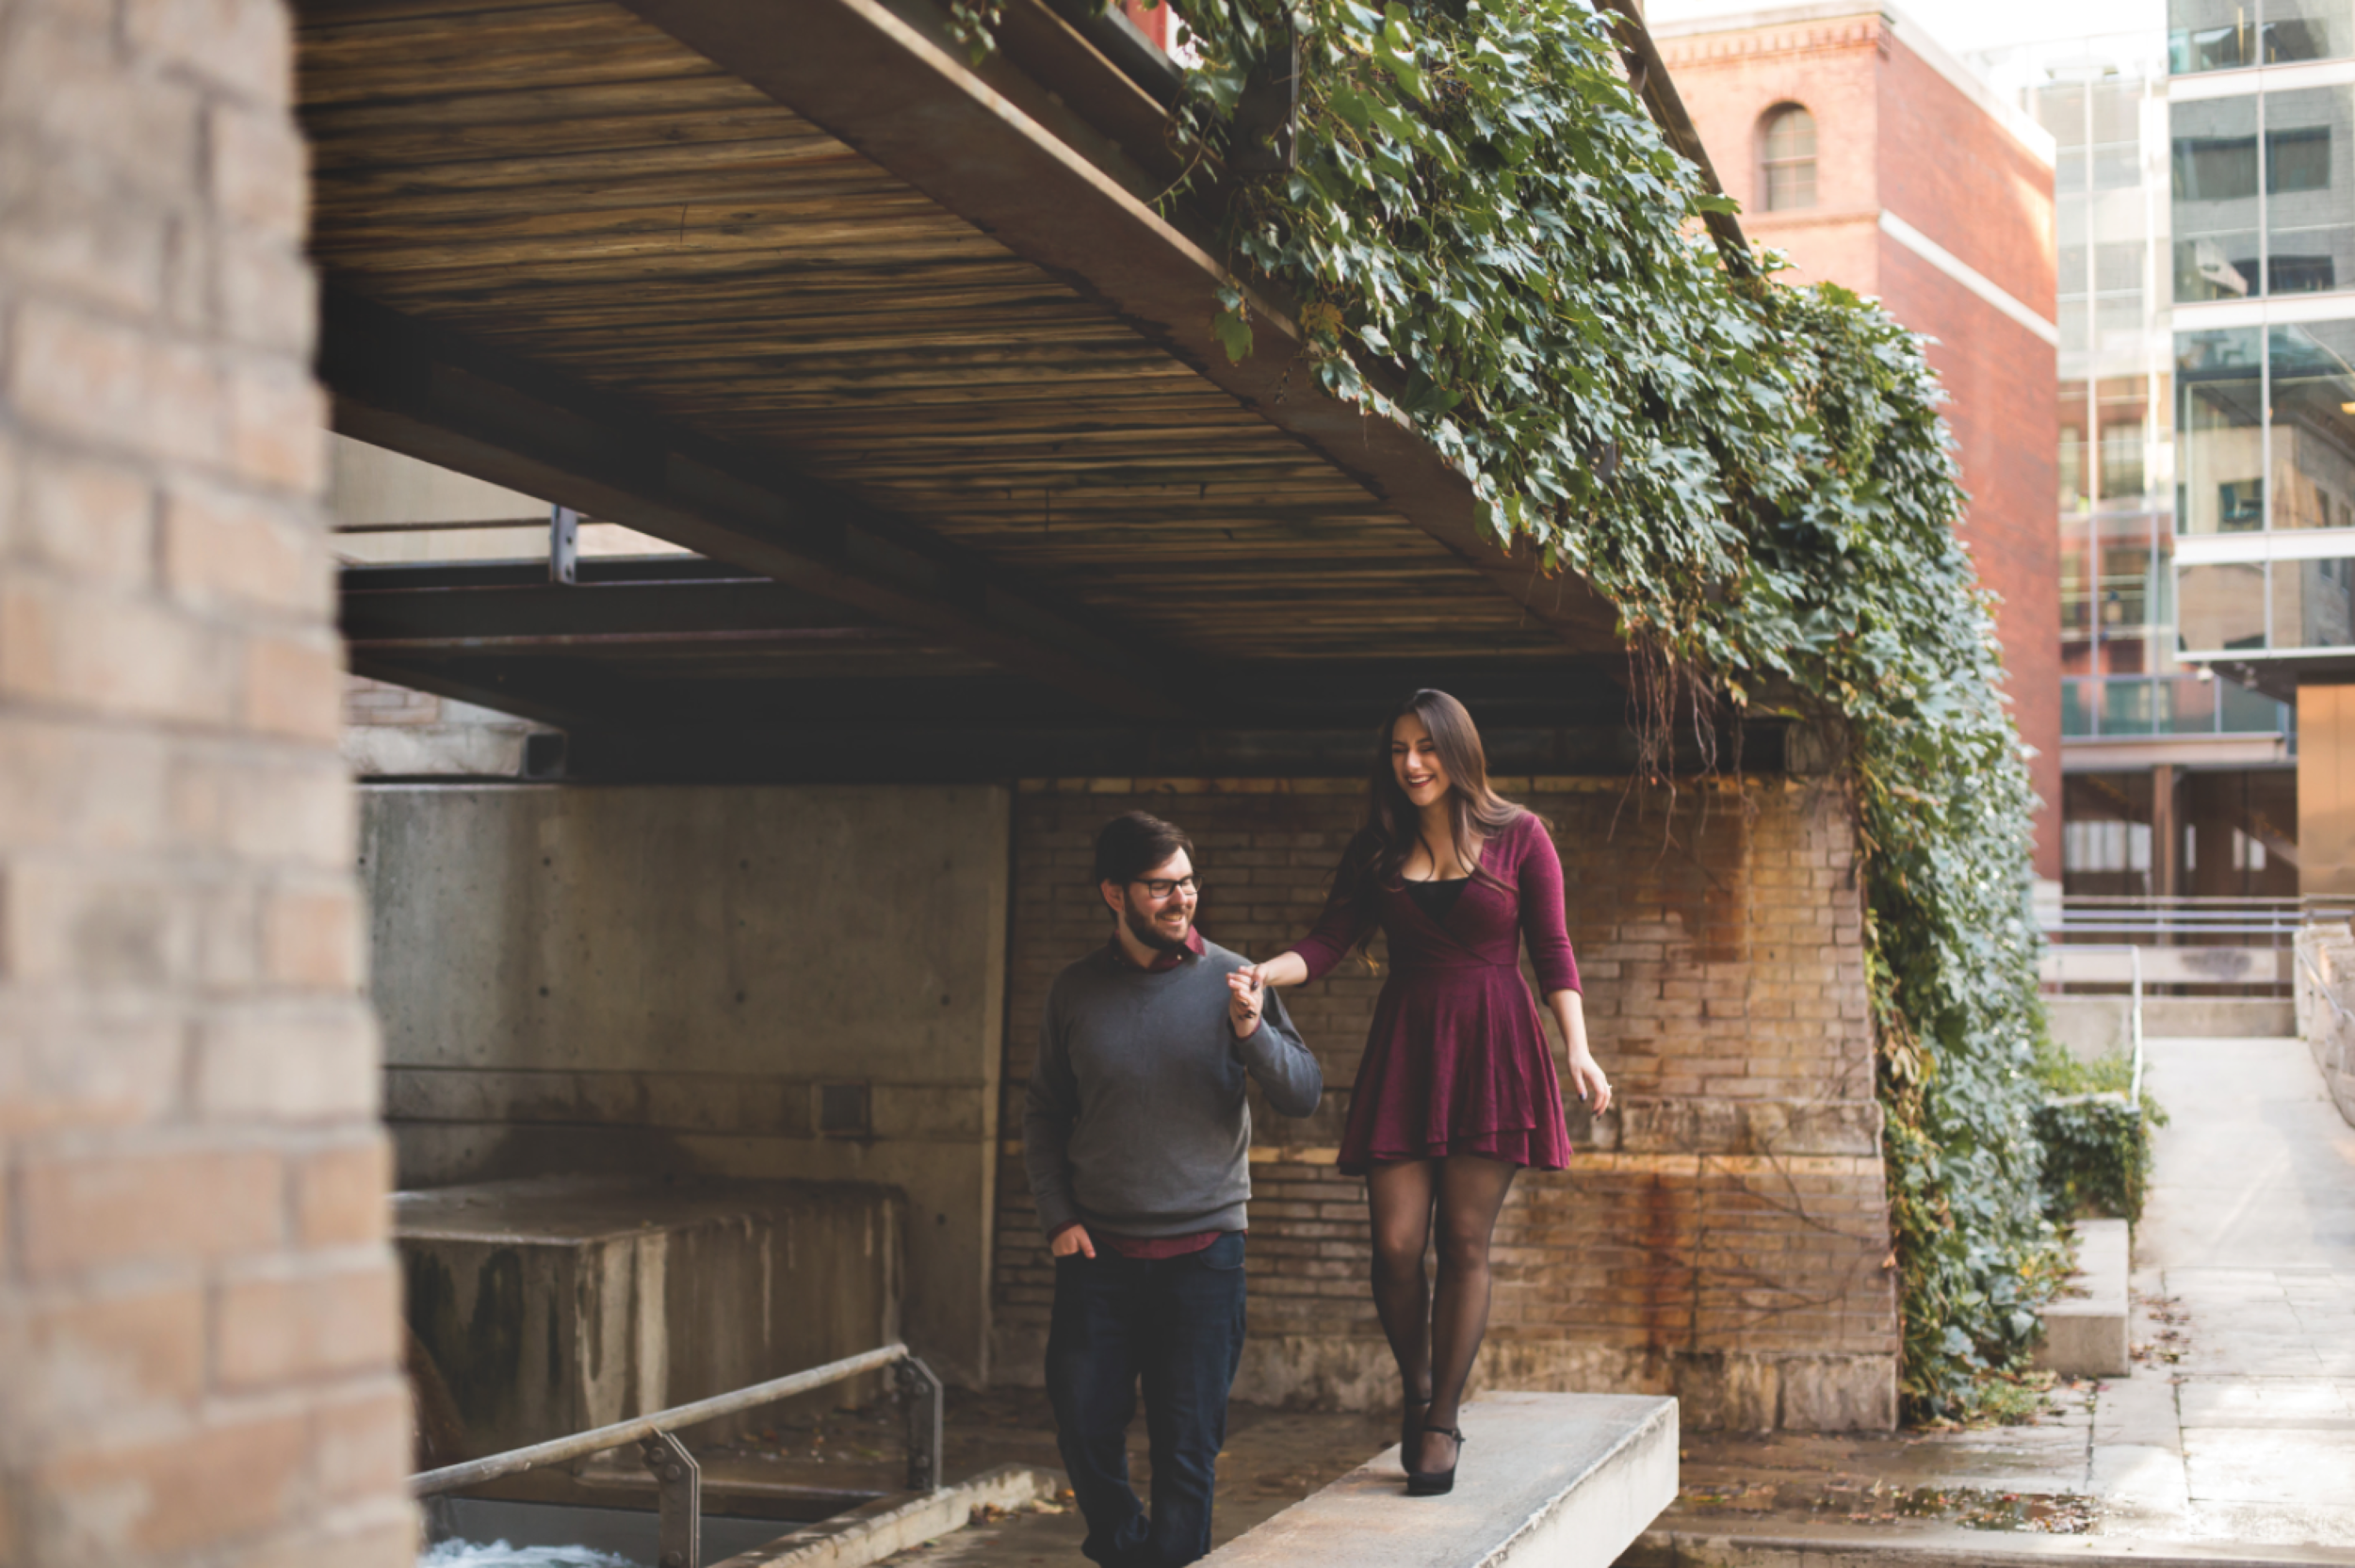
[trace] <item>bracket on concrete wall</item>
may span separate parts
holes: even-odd
[[[577,583],[577,574],[579,512],[560,505],[552,507],[549,557],[549,578],[552,583],[569,585]]]
[[[899,1363],[895,1370],[906,1406],[907,1485],[910,1490],[930,1493],[942,1487],[943,1421],[944,1384],[921,1359],[910,1356]]]
[[[673,1432],[661,1431],[647,1437],[641,1443],[642,1459],[657,1480],[659,1516],[659,1568],[700,1568],[700,1468],[690,1453]]]

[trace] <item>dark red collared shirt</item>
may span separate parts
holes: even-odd
[[[1186,1255],[1205,1250],[1226,1233],[1212,1230],[1168,1237],[1132,1237],[1104,1233],[1092,1233],[1091,1240],[1135,1260],[1158,1260]],[[1157,952],[1145,972],[1165,972],[1202,955],[1206,946],[1197,928],[1190,925],[1182,948]],[[1121,965],[1133,969],[1137,967],[1114,931],[1109,943],[1110,951]],[[1049,1238],[1051,1242],[1080,1224],[1077,1220],[1059,1228]]]

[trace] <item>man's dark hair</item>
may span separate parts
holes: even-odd
[[[1175,825],[1142,811],[1129,811],[1109,820],[1098,833],[1095,854],[1095,881],[1126,885],[1183,850],[1191,856],[1194,848],[1189,835]]]

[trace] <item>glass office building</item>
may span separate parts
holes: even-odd
[[[2292,712],[2253,667],[2282,637],[2352,636],[2347,547],[2334,556],[2314,544],[2342,527],[2355,540],[2355,386],[2343,380],[2355,343],[2355,212],[2348,207],[2355,61],[2345,46],[2355,2],[2267,13],[2210,0],[2167,11],[2154,0],[2149,31],[1988,52],[1974,63],[2055,137],[2064,774],[2064,889],[2074,894],[2220,894],[2296,891]]]

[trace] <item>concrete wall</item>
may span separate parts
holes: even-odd
[[[899,1337],[905,1203],[893,1188],[857,1185],[597,1177],[547,1177],[402,1193],[395,1220],[404,1273],[407,1320],[463,1423],[462,1450],[434,1463],[501,1452],[721,1394],[861,1352]],[[819,1410],[874,1398],[889,1379],[873,1373],[796,1400],[688,1429],[690,1442],[718,1441],[773,1421],[798,1404]]]
[[[387,1108],[405,1188],[536,1174],[626,1171],[878,1183],[901,1188],[909,1200],[907,1338],[950,1379],[973,1383],[987,1376],[987,1262],[997,1166],[993,1156],[1004,1006],[1008,795],[996,787],[593,788],[513,785],[380,785],[363,789],[363,870],[371,896],[376,1001],[386,1029]],[[871,1125],[837,1136],[820,1129],[820,1085],[867,1086]]]
[[[1893,1425],[1898,1329],[1866,996],[1851,826],[1836,797],[1794,780],[1748,780],[1742,791],[1685,788],[1671,832],[1659,800],[1618,779],[1499,780],[1499,787],[1548,818],[1567,864],[1568,910],[1594,1045],[1620,1101],[1599,1124],[1571,1109],[1578,1156],[1570,1172],[1522,1177],[1499,1226],[1493,1326],[1477,1379],[1490,1386],[1680,1394],[1696,1427],[1839,1430]],[[1362,806],[1359,781],[1098,780],[1025,784],[1017,799],[1006,1124],[1015,1132],[1046,989],[1061,967],[1105,938],[1107,924],[1087,880],[1091,835],[1108,815],[1141,805],[1190,829],[1207,887],[1200,917],[1205,934],[1250,956],[1271,956],[1307,933]],[[1371,1303],[1363,1184],[1335,1172],[1336,1146],[1381,976],[1352,964],[1286,998],[1327,1077],[1325,1104],[1305,1122],[1255,1110],[1252,1332],[1238,1393],[1249,1398],[1379,1408],[1395,1398],[1395,1378]],[[999,1181],[997,1372],[1001,1381],[1038,1382],[1052,1274],[1012,1138]]]
[[[2311,1047],[2326,1087],[2344,1119],[2355,1126],[2355,939],[2346,927],[2314,924],[2301,930],[2297,941],[2300,962],[2295,989],[2298,1026]]]
[[[324,402],[308,371],[315,338],[301,143],[290,116],[290,28],[275,0],[13,0],[0,8],[0,1560],[19,1568],[266,1563],[411,1568],[415,1553],[395,1269],[385,1238],[386,1145],[377,1123],[376,1033],[364,1002],[352,790],[336,753],[341,672],[324,518]]]

